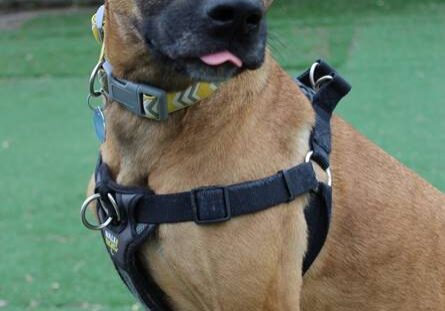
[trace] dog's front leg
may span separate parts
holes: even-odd
[[[191,310],[294,311],[300,311],[300,293],[302,282],[302,261],[306,247],[306,224],[303,212],[303,199],[290,204],[274,208],[262,213],[254,214],[215,226],[198,226],[192,223],[160,226],[157,240],[153,240],[142,249],[143,261],[157,282],[170,299],[173,310]]]
[[[300,305],[301,290],[303,282],[302,271],[302,260],[306,251],[307,245],[306,221],[302,212],[302,207],[299,202],[288,207],[289,219],[283,219],[281,228],[282,240],[278,242],[283,246],[282,251],[281,258],[276,276],[276,284],[272,283],[268,292],[264,310],[270,311],[275,310],[288,310],[297,311],[301,310]],[[287,248],[286,243],[293,246]]]

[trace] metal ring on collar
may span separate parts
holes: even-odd
[[[102,205],[104,206],[102,199],[100,194],[95,193],[89,197],[85,200],[81,207],[80,213],[81,215],[81,220],[84,226],[88,229],[93,230],[98,230],[96,231],[106,228],[113,221],[113,217],[109,216],[108,217],[103,223],[99,224],[93,224],[89,221],[88,220],[86,216],[86,213],[90,204],[95,201],[101,201]],[[119,222],[121,218],[117,204],[112,195],[108,193],[107,196],[116,213],[117,217],[117,219]]]
[[[91,102],[93,98],[99,98],[95,96],[91,95],[88,95],[87,100],[88,107],[93,111],[94,111],[98,108],[104,109],[106,103],[107,102],[102,102],[102,105],[94,106]],[[102,94],[100,95],[104,97],[102,98],[106,101],[106,98],[104,94]]]
[[[329,167],[325,170],[326,176],[327,174],[328,179],[327,183],[329,187],[332,187],[332,173],[330,167]],[[305,163],[309,163],[311,160],[314,153],[314,151],[309,151],[306,156],[305,159]]]
[[[90,96],[94,97],[98,97],[102,95],[102,90],[96,90],[95,87],[95,83],[99,70],[101,69],[104,62],[105,61],[99,61],[96,65],[91,73],[89,80],[89,88]]]

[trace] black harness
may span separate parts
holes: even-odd
[[[221,187],[205,187],[182,193],[159,195],[147,188],[125,187],[117,184],[112,180],[107,165],[99,159],[95,174],[98,217],[101,223],[109,223],[101,232],[109,254],[115,267],[125,284],[147,309],[153,311],[170,310],[166,302],[165,295],[142,266],[138,259],[137,252],[140,246],[153,236],[159,224],[195,221],[197,225],[206,225],[228,221],[233,217],[254,213],[291,201],[304,194],[311,193],[310,203],[305,209],[305,215],[309,232],[307,252],[303,264],[303,274],[307,271],[322,249],[328,233],[331,216],[332,198],[332,189],[330,185],[318,181],[311,160],[314,161],[330,174],[329,156],[331,151],[331,134],[330,119],[337,104],[350,90],[350,85],[337,74],[334,69],[320,60],[317,65],[295,80],[312,103],[316,116],[316,122],[311,135],[310,142],[311,152],[304,163],[262,179]]]

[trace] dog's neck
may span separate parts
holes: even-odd
[[[228,122],[232,120],[239,122],[239,117],[248,114],[250,110],[255,109],[256,100],[267,87],[267,77],[272,64],[269,58],[259,70],[246,72],[222,84],[216,93],[208,99],[202,101],[187,109],[173,113],[165,123],[141,118],[128,111],[117,103],[110,103],[105,111],[107,122],[107,143],[103,146],[105,161],[110,162],[105,156],[112,150],[113,158],[121,158],[121,163],[112,164],[113,171],[122,171],[122,162],[132,166],[146,165],[146,170],[138,169],[138,173],[143,171],[150,172],[162,155],[164,150],[177,141],[184,127],[197,131],[205,131],[214,130],[218,132]],[[120,176],[118,181],[122,183],[143,183],[146,176],[141,176],[135,179],[132,172],[127,178]],[[120,150],[118,157],[114,157],[115,151]],[[182,142],[192,146],[193,142]],[[161,81],[155,84],[162,84]]]
[[[167,122],[158,122],[138,117],[116,103],[110,103],[105,110],[107,122],[107,141],[102,147],[103,158],[110,167],[117,182],[124,185],[146,186],[149,173],[157,170],[165,170],[166,162],[173,163],[178,159],[166,160],[167,154],[180,154],[184,157],[197,157],[197,153],[206,154],[209,162],[220,157],[221,150],[217,150],[220,139],[220,146],[230,144],[230,135],[239,135],[238,128],[251,124],[249,129],[244,129],[249,136],[258,131],[258,137],[250,137],[233,148],[239,152],[251,141],[262,143],[263,139],[268,139],[269,154],[279,148],[282,153],[276,163],[271,163],[271,173],[288,165],[294,164],[294,160],[304,156],[307,151],[307,144],[314,119],[312,108],[296,85],[292,93],[281,91],[283,85],[294,84],[267,52],[265,64],[260,69],[253,71],[246,71],[221,85],[215,94],[187,109],[171,114]],[[120,33],[119,29],[128,27],[115,27],[111,18],[107,21],[108,29],[106,37],[106,57],[113,67],[113,73],[118,77],[140,82],[144,82],[172,91],[187,87],[191,82],[159,64],[148,56],[145,46],[135,33]],[[275,107],[277,102],[290,103],[291,107]],[[130,49],[118,48],[124,45],[134,47]],[[199,169],[205,169],[207,163],[203,163]],[[262,176],[261,169],[255,172]]]

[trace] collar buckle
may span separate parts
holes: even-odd
[[[105,61],[102,66],[106,74],[107,86],[104,90],[109,98],[120,103],[132,112],[140,116],[161,121],[168,120],[168,111],[167,96],[165,91],[152,86],[142,84],[138,84],[122,79],[118,79],[113,76],[111,64]]]

